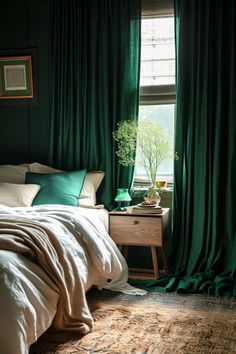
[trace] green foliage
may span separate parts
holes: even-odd
[[[137,156],[137,163],[141,166],[143,166],[147,174],[149,180],[155,185],[156,177],[157,172],[158,168],[163,161],[170,156],[170,150],[171,144],[170,137],[168,131],[164,128],[157,122],[149,119],[146,119],[138,123]]]
[[[113,137],[118,143],[117,155],[119,159],[119,163],[124,166],[130,166],[135,164],[135,162],[144,168],[147,174],[149,180],[155,186],[156,176],[158,168],[163,161],[170,156],[171,150],[171,142],[169,132],[159,124],[159,123],[149,119],[144,119],[138,123],[135,121],[123,121],[118,124],[117,130],[113,133]]]
[[[118,147],[116,153],[119,159],[119,163],[124,166],[131,166],[135,164],[136,143],[137,131],[138,126],[136,121],[127,120],[119,123],[118,122],[118,126],[117,131],[113,132],[113,138],[117,141]]]

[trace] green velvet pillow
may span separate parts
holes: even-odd
[[[34,199],[32,205],[53,204],[60,204],[65,205],[78,206],[78,198],[81,192],[86,174],[87,170],[85,168],[84,170],[49,174],[39,173],[27,172],[25,182],[27,184],[37,184],[41,186],[40,190]]]

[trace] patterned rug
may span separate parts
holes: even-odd
[[[60,333],[48,330],[36,343],[31,346],[30,354],[90,354],[94,353],[107,354],[211,354],[230,354],[236,353],[236,301],[232,298],[223,298],[211,296],[193,295],[178,295],[167,293],[149,293],[145,296],[130,296],[113,292],[93,289],[87,295],[88,301],[95,323],[93,332],[81,337],[66,333]]]

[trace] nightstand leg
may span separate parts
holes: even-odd
[[[168,265],[167,262],[165,254],[163,249],[161,246],[161,252],[164,265],[165,271],[169,273]]]
[[[151,246],[152,259],[153,263],[153,268],[155,279],[157,279],[159,275],[158,262],[156,250],[156,247],[155,246]]]

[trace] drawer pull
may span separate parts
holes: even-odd
[[[139,224],[139,221],[135,220],[134,222],[134,226],[135,225]]]

